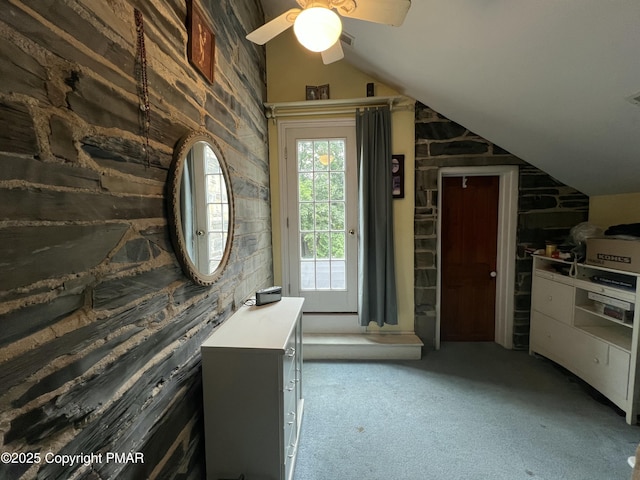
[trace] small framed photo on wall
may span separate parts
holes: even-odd
[[[215,36],[203,13],[197,5],[195,0],[187,0],[187,25],[188,41],[187,50],[189,62],[207,79],[209,83],[213,83],[214,79],[215,53]]]
[[[306,92],[305,99],[308,100],[317,100],[318,98],[318,87],[316,86],[306,86]]]
[[[392,198],[404,198],[404,155],[392,155]]]
[[[326,100],[330,99],[330,88],[329,84],[324,84],[326,85],[322,85],[318,86],[318,99],[322,100]]]

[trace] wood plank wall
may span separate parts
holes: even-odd
[[[0,478],[203,478],[204,470],[199,346],[255,289],[272,284],[267,132],[262,103],[266,96],[264,50],[244,40],[245,34],[261,24],[264,16],[257,0],[200,1],[216,36],[215,83],[211,86],[186,60],[186,0],[0,0],[0,385],[0,451],[15,453],[12,461],[0,463]],[[166,209],[165,184],[175,144],[188,130],[204,129],[217,139],[230,169],[236,209],[235,234],[229,265],[221,279],[210,288],[195,286],[181,272],[169,240]],[[140,110],[134,7],[143,14],[150,103],[149,153],[145,152],[144,117]],[[104,455],[65,466],[59,455]],[[142,453],[137,457],[107,461],[108,453]]]

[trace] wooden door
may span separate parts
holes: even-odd
[[[499,186],[499,176],[458,176],[442,178],[441,215],[441,297],[440,324],[442,341],[494,341],[495,334],[496,263],[497,253],[497,237]]]

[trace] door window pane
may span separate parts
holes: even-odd
[[[341,139],[298,140],[297,147],[299,231],[300,245],[300,282],[302,290],[346,290],[347,278],[345,257],[346,223],[345,194],[345,140]]]

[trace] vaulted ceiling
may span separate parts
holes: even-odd
[[[404,24],[398,28],[343,18],[343,30],[355,38],[352,48],[344,45],[345,61],[403,93],[423,103],[587,195],[601,195],[640,192],[640,98],[634,103],[629,98],[640,96],[640,0],[413,0]],[[268,20],[297,5],[295,0],[261,0]]]

